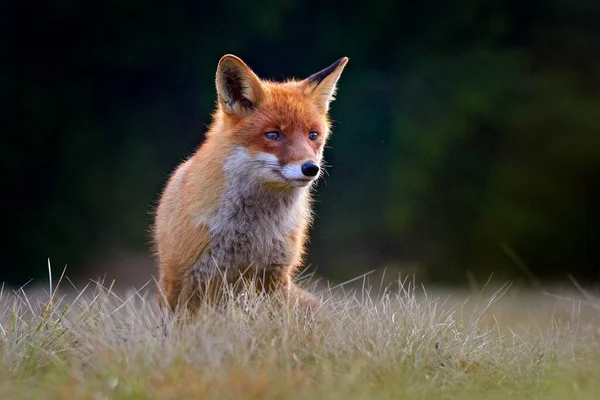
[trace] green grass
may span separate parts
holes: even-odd
[[[336,399],[596,399],[600,390],[600,303],[592,297],[562,298],[511,289],[467,299],[456,293],[427,294],[411,288],[384,291],[375,296],[359,289],[358,294],[324,293],[325,306],[310,316],[297,308],[281,309],[273,299],[228,297],[220,308],[205,307],[192,323],[182,324],[169,320],[163,329],[154,296],[133,291],[122,297],[99,285],[68,300],[39,301],[24,293],[3,291],[0,301],[0,399]]]

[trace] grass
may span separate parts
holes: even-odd
[[[153,294],[134,290],[122,296],[101,285],[83,290],[68,301],[54,292],[51,299],[37,300],[23,291],[0,294],[0,399],[343,399],[565,399],[596,399],[600,390],[600,302],[590,295],[580,299],[557,297],[504,288],[495,293],[477,294],[467,299],[460,295],[434,295],[406,282],[397,290],[383,290],[375,296],[362,288],[354,293],[325,292],[325,305],[313,315],[296,308],[281,309],[273,299],[229,296],[219,308],[205,307],[194,321],[184,325],[168,319],[163,327]]]

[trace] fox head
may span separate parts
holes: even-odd
[[[230,163],[230,168],[267,184],[289,187],[306,187],[320,176],[324,147],[330,131],[330,122],[328,116],[329,105],[334,99],[337,82],[348,60],[345,56],[323,70],[314,74],[303,80],[290,80],[283,82],[274,82],[260,79],[241,59],[233,55],[224,55],[219,62],[216,75],[217,109],[214,118],[215,128],[209,132],[208,139],[220,142],[224,146],[232,146],[236,152]]]

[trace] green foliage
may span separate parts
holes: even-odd
[[[598,235],[598,178],[600,170],[600,75],[600,36],[597,32],[598,5],[590,0],[516,3],[467,1],[436,4],[379,0],[371,3],[276,1],[253,3],[234,1],[207,6],[202,3],[114,1],[92,4],[55,0],[30,8],[17,4],[6,5],[9,61],[0,69],[0,87],[6,95],[3,140],[0,150],[8,213],[2,231],[4,273],[0,279],[19,283],[43,274],[46,257],[77,272],[92,257],[113,248],[146,252],[152,208],[171,169],[199,145],[214,104],[213,76],[218,58],[227,52],[242,56],[262,77],[307,76],[343,55],[352,59],[341,81],[338,99],[333,105],[334,133],[327,155],[330,176],[318,186],[317,221],[310,248],[310,262],[327,276],[341,279],[381,266],[417,262],[426,278],[464,282],[466,270],[486,278],[491,271],[513,277],[521,273],[501,249],[503,243],[521,256],[536,276],[561,277],[567,272],[593,278],[600,260],[591,247]]]

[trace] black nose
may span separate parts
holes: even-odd
[[[310,177],[314,177],[318,174],[320,169],[318,165],[311,161],[307,161],[309,162],[304,163],[301,168],[303,175]]]

